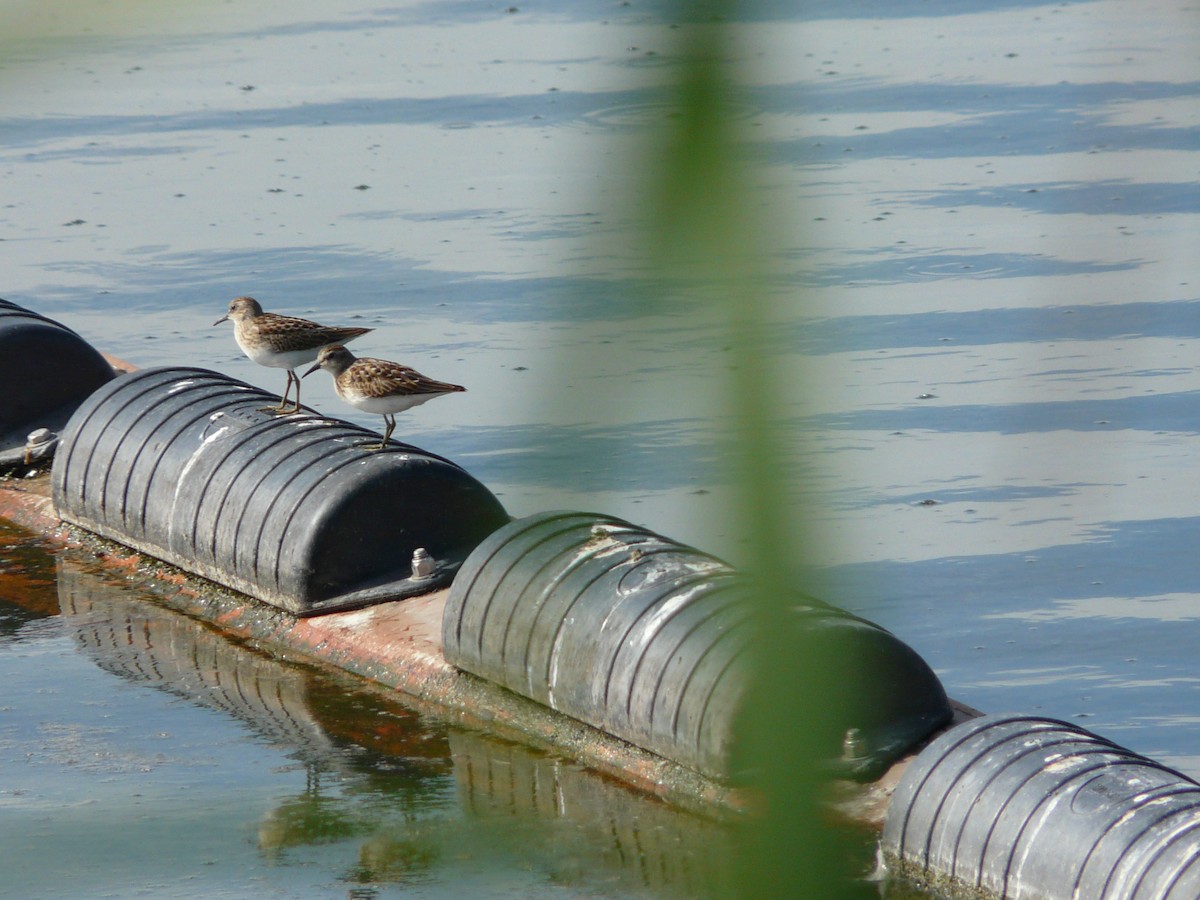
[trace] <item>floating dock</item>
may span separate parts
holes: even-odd
[[[563,755],[676,805],[714,817],[737,817],[748,805],[730,768],[739,707],[748,678],[749,600],[744,577],[719,559],[613,516],[565,510],[512,521],[492,493],[454,462],[397,441],[373,453],[374,433],[309,411],[274,417],[261,407],[274,396],[215,372],[198,369],[137,370],[95,352],[81,337],[53,321],[0,300],[0,358],[47,346],[67,361],[51,376],[0,400],[0,516],[57,545],[62,564],[122,570],[151,599],[276,654],[342,670],[402,693],[419,710]],[[838,648],[820,683],[797,687],[829,700],[839,716],[833,805],[847,820],[877,829],[888,870],[950,896],[1177,899],[1200,897],[1200,783],[1071,724],[1037,717],[983,714],[950,700],[926,662],[892,633],[817,599],[798,594],[790,600],[797,654],[811,641]]]

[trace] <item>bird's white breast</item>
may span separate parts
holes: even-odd
[[[337,394],[343,401],[363,411],[378,414],[392,414],[402,412],[426,402],[437,397],[444,396],[444,392],[436,392],[407,395],[398,394],[385,397],[370,397],[338,386]]]

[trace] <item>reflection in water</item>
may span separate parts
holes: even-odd
[[[15,633],[25,624],[36,619],[56,614],[58,610],[58,596],[55,586],[53,562],[30,533],[4,519],[0,519],[0,638],[6,638]]]
[[[521,747],[494,741],[469,732],[453,732],[450,737],[458,790],[464,809],[495,830],[515,827],[522,833],[523,853],[544,855],[554,862],[567,882],[600,871],[619,874],[631,884],[666,894],[694,897],[710,894],[730,896],[728,877],[730,830],[715,823],[691,818],[682,829],[680,813],[660,802],[648,800],[560,760],[534,755]],[[545,822],[555,822],[554,828],[542,827]]]
[[[58,581],[62,615],[78,649],[98,667],[126,681],[153,687],[233,718],[304,767],[303,792],[279,798],[253,828],[262,860],[272,866],[298,864],[325,847],[341,847],[332,863],[340,882],[359,885],[428,883],[493,878],[497,872],[532,872],[552,885],[586,887],[602,895],[699,896],[721,889],[728,850],[728,828],[680,812],[571,764],[518,746],[442,725],[399,703],[396,697],[347,678],[281,661],[227,639],[203,623],[155,605],[69,563],[59,562]]]

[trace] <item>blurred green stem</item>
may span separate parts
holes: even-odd
[[[829,649],[819,640],[798,641],[792,610],[797,598],[797,556],[805,535],[795,532],[788,500],[793,479],[780,426],[781,411],[798,398],[784,395],[767,344],[771,318],[765,275],[769,265],[769,230],[756,211],[763,194],[755,191],[730,105],[735,81],[725,62],[728,28],[705,18],[705,23],[684,29],[683,63],[673,104],[677,110],[664,159],[654,238],[664,270],[720,304],[731,335],[729,391],[733,427],[725,445],[737,486],[734,522],[745,543],[746,570],[755,583],[753,613],[758,625],[751,653],[752,682],[741,718],[739,763],[748,772],[755,810],[743,831],[736,876],[740,896],[833,898],[860,890],[843,871],[847,859],[827,821],[822,802],[835,741],[828,702],[823,704],[822,676],[830,670]]]

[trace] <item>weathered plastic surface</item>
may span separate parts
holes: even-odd
[[[54,438],[80,403],[96,389],[114,377],[114,371],[101,355],[74,331],[51,319],[7,301],[0,300],[0,355],[8,375],[5,390],[0,393],[0,467],[9,467],[35,461],[51,454],[55,445]],[[51,432],[42,440],[30,444],[29,435],[41,429]]]
[[[519,520],[495,532],[473,551],[452,585],[443,620],[443,642],[447,659],[453,664],[643,748],[717,778],[730,777],[736,717],[747,680],[747,645],[752,635],[745,585],[735,571],[721,560],[621,520],[589,513],[550,512]],[[952,716],[943,688],[926,664],[908,647],[877,626],[808,598],[797,598],[797,653],[811,640],[838,642],[847,669],[827,673],[822,683],[796,686],[821,698],[844,697],[845,723],[829,753],[838,756],[843,731],[857,727],[865,750],[845,764],[846,772],[869,778]]]
[[[1200,785],[1177,772],[1066,722],[1025,716],[990,715],[964,723],[939,736],[917,756],[900,779],[887,813],[882,842],[888,862],[906,875],[958,896],[1095,900],[1194,900],[1200,896]]]
[[[447,583],[475,544],[509,519],[497,499],[459,466],[441,457],[398,442],[377,453],[363,448],[379,442],[378,434],[342,421],[306,414],[279,417],[262,409],[279,398],[204,368],[158,368],[131,373],[95,392],[69,421],[51,475],[58,514],[70,522],[301,616],[421,594]],[[412,572],[413,553],[423,547],[434,560],[433,572],[425,578]]]

